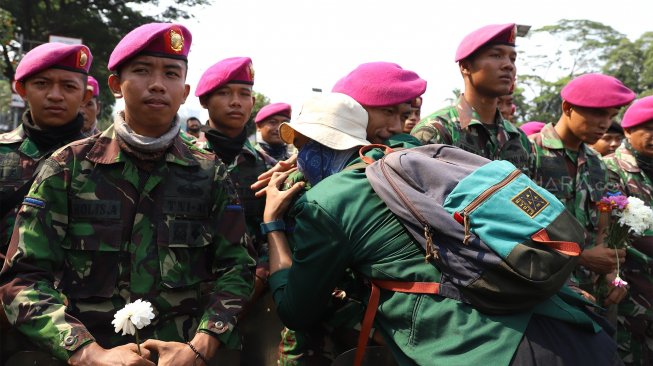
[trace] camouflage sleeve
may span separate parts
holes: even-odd
[[[59,359],[66,360],[80,347],[95,340],[80,321],[66,313],[66,297],[55,289],[55,273],[60,272],[64,259],[64,252],[61,246],[68,222],[67,168],[50,158],[44,165],[27,195],[19,211],[14,232],[5,263],[0,276],[0,297],[9,320],[17,329],[43,348],[47,349]]]
[[[216,260],[213,265],[213,272],[216,277],[209,295],[207,307],[199,323],[198,331],[215,335],[223,345],[229,348],[237,348],[240,344],[240,338],[235,330],[237,319],[244,305],[251,295],[253,288],[253,273],[255,262],[247,252],[246,243],[248,239],[246,234],[243,209],[238,203],[236,192],[225,167],[221,162],[216,170],[214,197],[212,214],[216,219],[216,232],[214,236],[215,256]]]
[[[451,132],[446,130],[447,128],[441,119],[436,116],[429,116],[420,121],[411,131],[411,135],[415,137],[422,145],[433,144],[451,144]]]
[[[602,160],[606,167],[607,167],[608,183],[607,191],[613,193],[617,192],[621,192],[628,195],[628,191],[625,179],[622,175],[621,172],[614,157],[604,157]]]

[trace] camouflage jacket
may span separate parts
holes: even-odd
[[[246,139],[241,152],[236,157],[232,163],[227,166],[231,179],[234,183],[239,198],[244,209],[245,218],[247,226],[247,231],[251,238],[258,257],[259,268],[260,266],[267,268],[268,258],[267,239],[266,235],[261,234],[260,227],[263,217],[263,213],[265,206],[265,197],[256,198],[254,191],[249,187],[258,180],[258,176],[265,172],[276,164],[275,160],[265,153],[258,150]],[[210,141],[207,141],[203,148],[209,151],[213,151]]]
[[[214,155],[193,147],[177,137],[162,159],[148,172],[138,168],[132,157],[122,151],[112,126],[101,134],[69,144],[48,158],[19,210],[15,230],[0,278],[0,295],[8,318],[23,334],[64,361],[80,347],[95,340],[104,348],[135,341],[132,337],[117,336],[111,324],[114,313],[128,303],[140,298],[152,302],[156,316],[151,325],[139,331],[140,339],[155,338],[168,341],[187,341],[198,331],[214,334],[227,347],[238,347],[239,338],[234,331],[237,316],[252,290],[254,263],[242,244],[246,237],[241,206],[231,204],[237,200],[225,167]]]
[[[25,195],[39,170],[40,166],[45,160],[56,148],[46,149],[39,148],[35,143],[26,136],[22,125],[12,131],[0,135],[0,261],[4,261],[4,257],[13,231],[16,215]],[[30,112],[25,112],[24,117]],[[84,137],[80,133],[79,138]]]
[[[577,156],[572,152],[564,148],[563,143],[554,128],[553,124],[549,123],[538,133],[530,136],[535,152],[531,171],[532,177],[535,182],[555,195],[587,230],[590,235],[586,240],[585,247],[594,246],[594,239],[597,229],[599,212],[596,205],[609,189],[607,168],[598,153],[585,144],[581,144]]]
[[[493,131],[481,122],[477,113],[465,100],[462,94],[453,106],[446,107],[424,118],[415,126],[411,132],[422,144],[450,144],[461,148],[465,150],[492,160],[508,160],[528,175],[532,150],[530,142],[524,133],[508,121],[502,118],[498,110],[495,116],[495,125],[497,130]]]

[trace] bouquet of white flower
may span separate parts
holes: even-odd
[[[139,355],[141,354],[140,346],[140,342],[138,334],[138,330],[150,324],[152,319],[155,317],[152,306],[150,302],[139,299],[132,303],[127,303],[123,309],[117,311],[112,322],[115,328],[115,332],[118,333],[122,330],[122,335],[130,334],[135,336]]]
[[[620,191],[602,198],[598,205],[599,211],[608,215],[609,225],[606,240],[606,245],[610,248],[618,249],[627,247],[632,239],[641,236],[647,231],[653,229],[653,211],[650,207],[646,206],[642,200],[633,196],[626,197]],[[625,287],[628,283],[620,277],[619,261],[617,261],[617,275],[611,284],[617,287]]]

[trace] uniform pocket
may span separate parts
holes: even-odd
[[[66,294],[73,299],[92,298],[92,297],[109,298],[117,291],[117,284],[121,270],[124,266],[128,265],[129,253],[121,251],[121,238],[122,226],[121,221],[110,222],[74,221],[69,224],[69,232],[62,245],[65,252],[65,260],[61,286]]]
[[[159,224],[157,237],[158,245],[158,255],[160,263],[161,281],[163,287],[173,289],[181,289],[195,285],[201,282],[207,281],[211,278],[213,258],[214,254],[212,248],[213,233],[209,230],[208,219],[182,219],[170,218]]]

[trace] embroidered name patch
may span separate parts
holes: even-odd
[[[40,208],[44,208],[45,206],[45,202],[41,200],[34,198],[29,197],[25,197],[23,203],[25,205],[34,206],[32,207]]]
[[[529,187],[528,187],[522,191],[518,194],[511,200],[515,205],[532,218],[539,214],[541,211],[549,205],[549,202],[546,200],[535,191]]]

